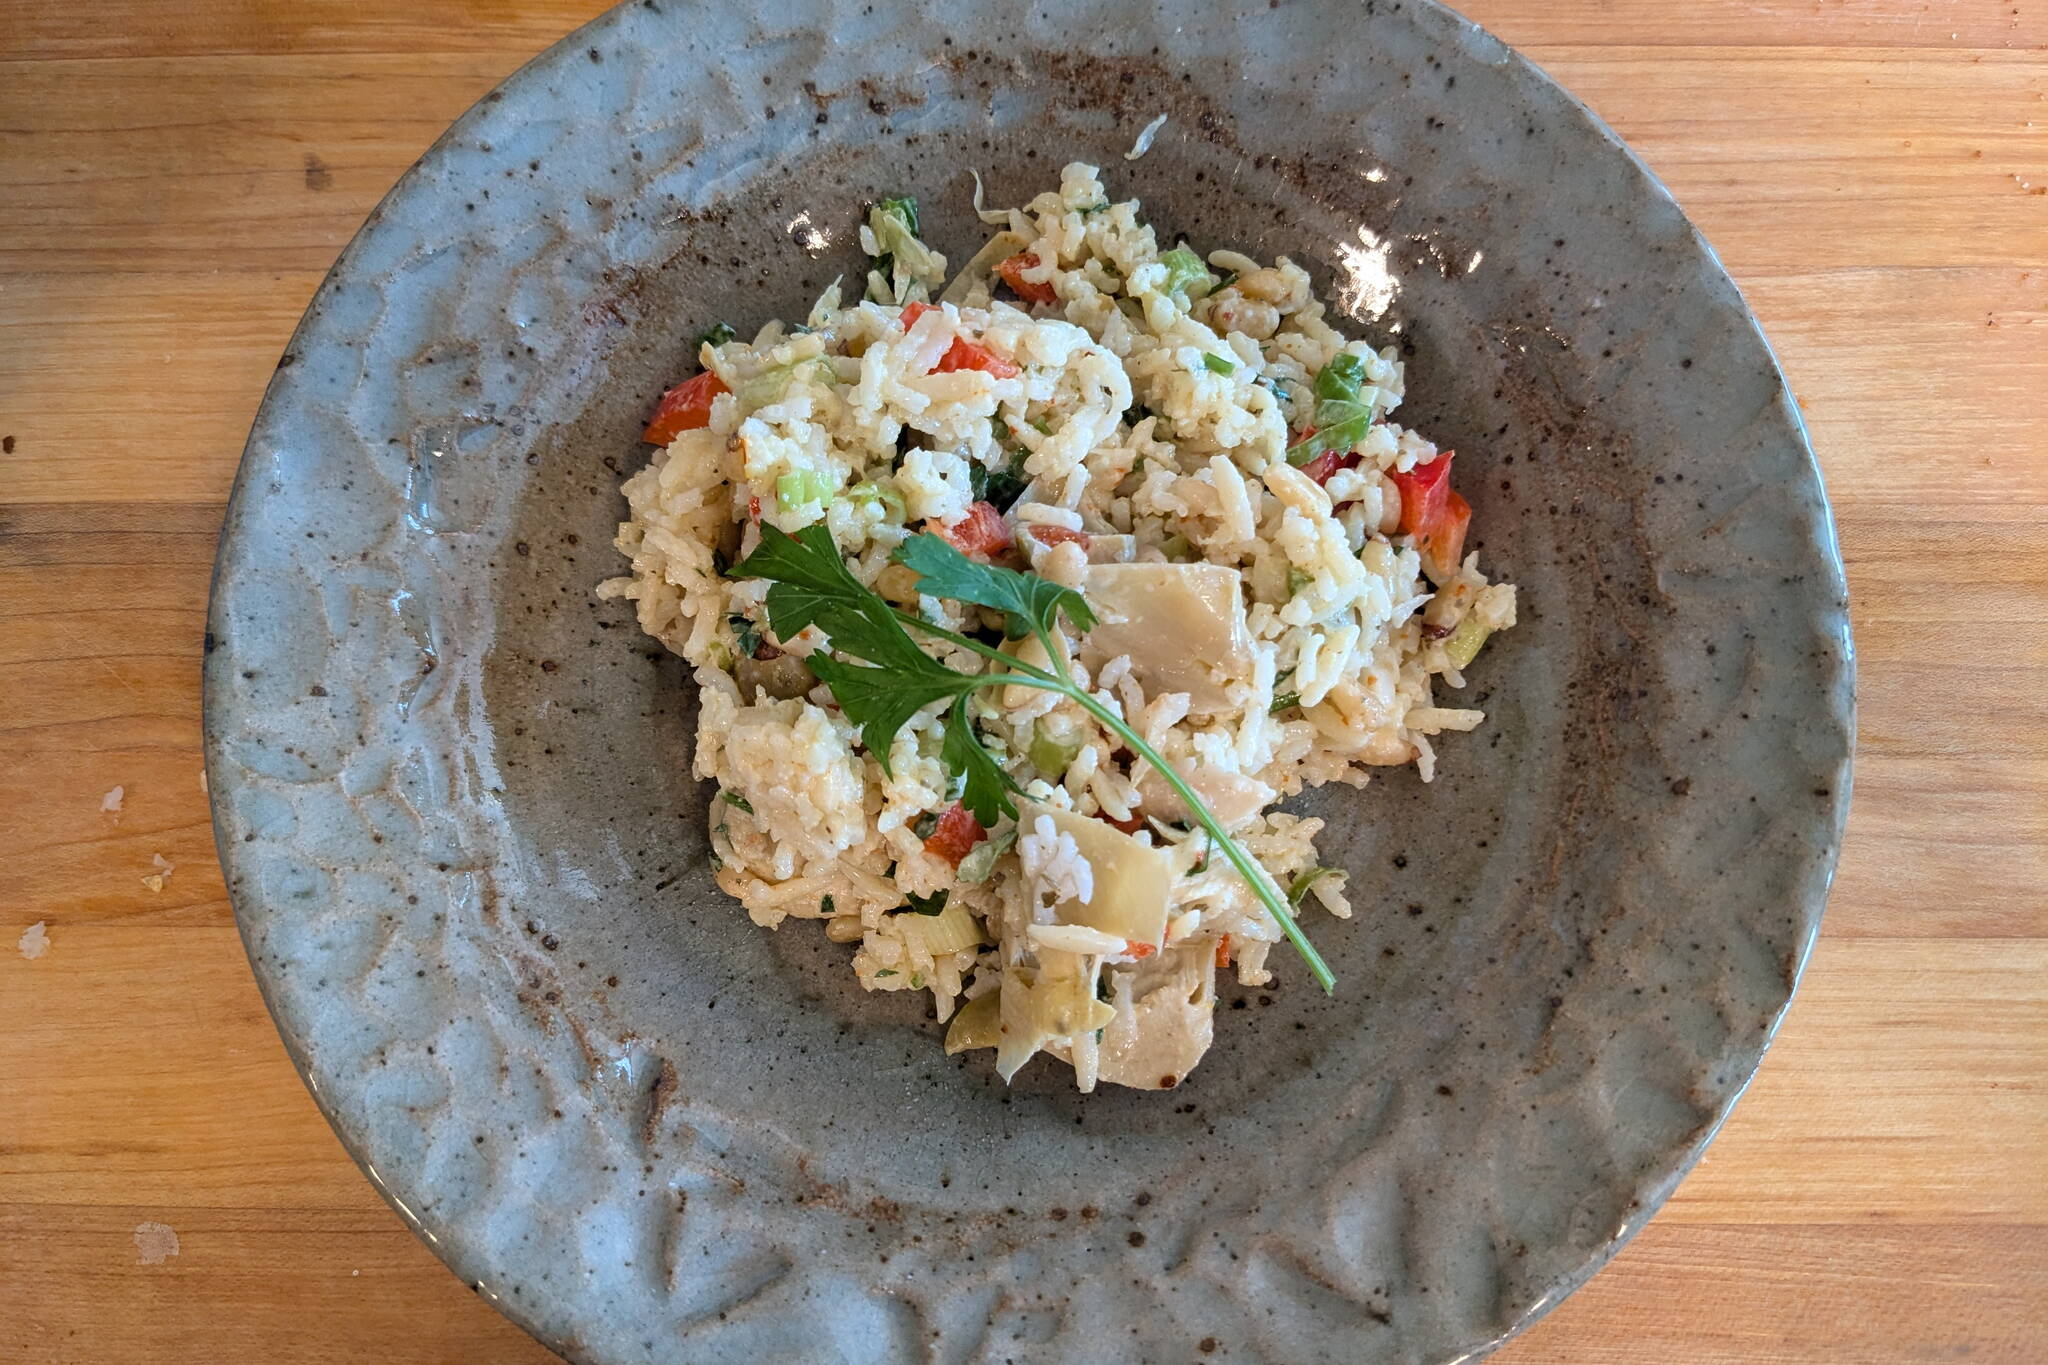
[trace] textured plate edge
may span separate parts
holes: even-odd
[[[1490,1355],[1540,1322],[1598,1274],[1648,1226],[1707,1152],[1757,1078],[1795,1003],[1822,926],[1838,867],[1852,798],[1857,741],[1856,660],[1846,571],[1824,472],[1781,360],[1750,303],[1721,258],[1666,183],[1603,118],[1537,62],[1441,0],[1407,0],[1419,10],[1432,11],[1455,32],[1460,47],[1473,59],[1519,66],[1533,85],[1578,114],[1607,145],[1622,156],[1651,194],[1676,209],[1686,239],[1701,255],[1707,283],[1726,292],[1780,387],[1775,402],[1797,437],[1817,501],[1813,549],[1835,604],[1819,617],[1824,633],[1841,651],[1828,690],[1828,710],[1842,737],[1843,753],[1836,767],[1826,849],[1806,871],[1818,884],[1798,905],[1802,925],[1785,995],[1772,1014],[1745,1075],[1723,1100],[1702,1133],[1657,1174],[1642,1181],[1635,1194],[1639,1208],[1608,1243],[1575,1275],[1531,1306],[1508,1330],[1445,1365],[1458,1365]]]

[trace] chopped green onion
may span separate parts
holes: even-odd
[[[921,230],[917,200],[912,196],[882,198],[874,205],[874,213],[899,221],[904,230],[915,237]]]
[[[942,889],[927,897],[906,892],[906,911],[920,916],[935,917],[943,913],[947,905],[949,894],[948,890]]]
[[[1309,890],[1316,882],[1341,872],[1338,868],[1320,865],[1314,865],[1297,875],[1289,886],[1288,899],[1290,906],[1298,908]]]
[[[1218,278],[1209,291],[1211,295],[1218,293],[1236,282],[1239,277],[1239,272],[1231,271]]]
[[[831,918],[835,913],[835,900],[832,895],[826,894],[820,900],[820,912],[822,917]]]
[[[727,623],[734,635],[740,652],[743,656],[751,658],[758,652],[761,642],[760,628],[746,616],[736,613],[728,616]]]
[[[1089,216],[1109,210],[1112,206],[1109,202],[1106,201],[1084,206],[1077,210],[1083,216]]]
[[[1290,598],[1300,593],[1302,589],[1314,583],[1314,575],[1294,566],[1289,567],[1287,579],[1287,593]]]
[[[735,328],[724,322],[720,322],[697,337],[696,349],[706,345],[717,347],[733,340],[736,335]]]
[[[1015,844],[1018,834],[1017,828],[1012,825],[999,834],[993,835],[977,844],[963,857],[956,871],[956,880],[964,884],[985,882],[993,873],[996,861]]]
[[[1183,534],[1177,532],[1168,536],[1162,544],[1161,549],[1168,561],[1178,563],[1190,562],[1193,558],[1192,548],[1188,538]]]
[[[881,199],[870,210],[867,223],[878,250],[871,263],[868,294],[878,302],[901,304],[927,296],[944,276],[944,259],[920,241],[916,199],[907,196]]]
[[[1300,705],[1300,693],[1292,691],[1276,695],[1269,709],[1269,714],[1276,715]]]
[[[746,798],[729,790],[721,790],[720,795],[725,802],[751,815],[755,813],[754,809]]]
[[[897,976],[898,972],[893,969],[884,968],[874,973],[876,979],[888,978]]]
[[[1204,353],[1202,359],[1206,368],[1215,374],[1224,375],[1233,374],[1238,365],[1233,361],[1214,354]]]

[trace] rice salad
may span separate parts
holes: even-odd
[[[1336,331],[1300,265],[1161,243],[1134,201],[1112,202],[1095,167],[1077,163],[1023,208],[981,213],[997,232],[957,273],[920,238],[914,201],[878,201],[860,232],[871,268],[853,290],[834,283],[799,326],[771,321],[748,340],[721,326],[698,344],[699,373],[665,394],[645,435],[659,449],[623,486],[631,511],[615,542],[633,568],[598,591],[634,602],[642,628],[692,664],[702,706],[694,771],[717,786],[709,829],[717,880],[762,928],[818,919],[866,990],[929,992],[950,1052],[992,1047],[1005,1080],[1039,1052],[1071,1067],[1077,1086],[1174,1087],[1210,1046],[1218,973],[1264,987],[1287,939],[1327,989],[1332,980],[1301,924],[1350,914],[1343,873],[1317,860],[1318,821],[1274,809],[1307,786],[1366,783],[1370,767],[1413,764],[1430,780],[1439,736],[1479,726],[1481,711],[1439,703],[1492,634],[1515,624],[1515,588],[1489,582],[1463,547],[1470,509],[1450,487],[1451,453],[1388,419],[1403,397],[1401,360]]]

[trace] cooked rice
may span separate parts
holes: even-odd
[[[800,329],[772,321],[751,338],[700,346],[699,361],[725,385],[702,428],[681,433],[624,484],[632,512],[616,540],[633,570],[599,591],[634,601],[642,628],[693,664],[702,707],[695,773],[722,789],[710,812],[718,881],[765,928],[791,917],[823,920],[868,990],[929,990],[941,1021],[970,999],[984,1002],[956,1045],[995,1045],[1006,1076],[1038,1049],[1072,1064],[1080,1086],[1177,1084],[1208,1044],[1215,964],[1227,961],[1243,985],[1265,985],[1280,928],[1163,781],[1065,696],[1018,686],[978,691],[969,706],[977,731],[1036,802],[985,880],[965,880],[923,835],[955,798],[940,758],[942,706],[927,706],[896,735],[887,774],[821,684],[792,663],[827,645],[815,627],[784,641],[768,628],[764,582],[721,576],[760,540],[757,520],[790,532],[822,520],[861,582],[954,630],[984,627],[978,609],[922,595],[889,553],[918,529],[957,533],[988,479],[1026,480],[1006,519],[1037,573],[1088,591],[1106,622],[1087,638],[1061,638],[1075,676],[1165,755],[1282,889],[1315,866],[1318,822],[1269,809],[1309,785],[1366,782],[1368,767],[1414,763],[1430,779],[1438,737],[1479,725],[1480,711],[1436,705],[1434,684],[1464,685],[1450,639],[1515,624],[1515,589],[1486,581],[1472,554],[1432,586],[1389,477],[1437,458],[1430,441],[1385,419],[1403,396],[1402,361],[1337,332],[1298,264],[1212,251],[1209,290],[1178,292],[1136,201],[1111,203],[1093,166],[1066,166],[1058,188],[1004,214],[994,241],[907,327],[903,304],[928,298],[946,262],[918,244],[867,277],[870,299],[842,305],[835,285]],[[1244,626],[1224,663],[1117,645],[1089,563],[1101,547],[1139,562],[1221,566],[1236,573]],[[1171,864],[1167,928],[1159,950],[1058,920],[1057,903],[1089,899],[1103,870],[1037,809],[1116,821]],[[1358,358],[1377,419],[1355,447],[1357,463],[1318,480],[1285,459],[1315,410],[1314,377],[1340,353]],[[1113,1020],[1016,1043],[1013,1013],[1077,972]],[[935,365],[963,340],[1022,367],[1014,376]],[[961,920],[906,912],[907,898],[943,891],[983,942],[957,942]],[[1015,287],[1056,296],[1036,305],[1001,300],[994,262],[1022,256]],[[1341,875],[1309,885],[1302,903],[1350,916]],[[940,644],[936,656],[965,673],[987,666],[968,652]]]

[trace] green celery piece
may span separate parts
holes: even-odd
[[[1027,757],[1035,769],[1049,781],[1058,782],[1084,745],[1079,739],[1065,741],[1055,740],[1034,724],[1031,741],[1027,747]]]
[[[1018,835],[1017,826],[1011,825],[999,834],[992,835],[974,847],[963,858],[956,871],[956,879],[964,884],[986,882],[993,873],[996,861],[1015,844]]]
[[[1468,613],[1444,643],[1446,657],[1453,667],[1461,671],[1469,666],[1483,647],[1491,633],[1490,629],[1480,624],[1474,615]]]
[[[1214,278],[1198,255],[1183,245],[1161,255],[1158,262],[1167,270],[1161,289],[1184,308],[1192,298],[1199,298],[1208,293],[1213,285]]]
[[[775,496],[779,508],[785,512],[814,503],[822,507],[830,502],[837,486],[831,475],[821,470],[802,470],[778,476],[775,486]]]

